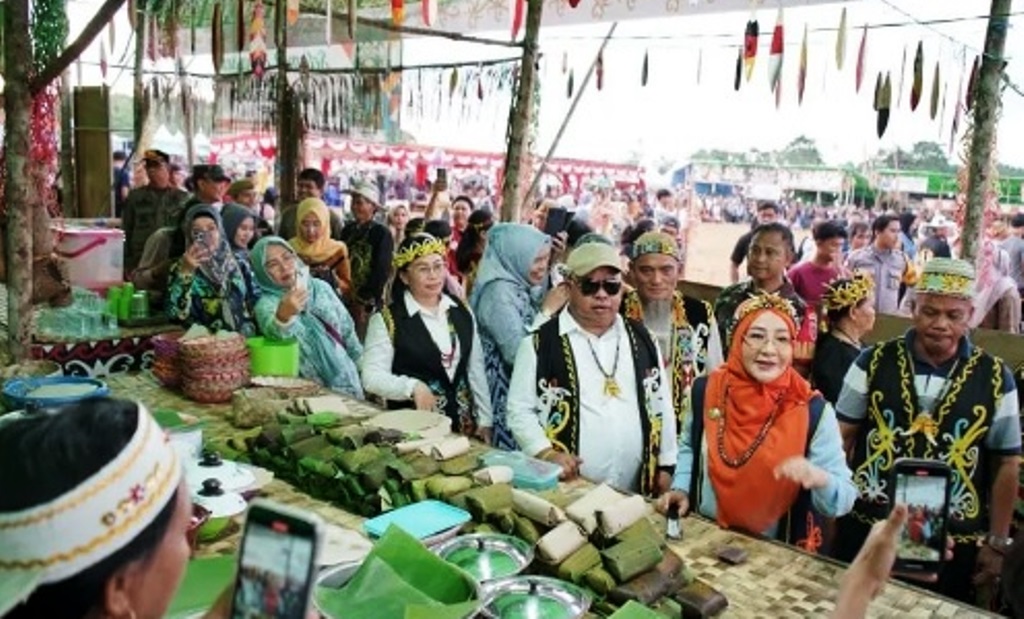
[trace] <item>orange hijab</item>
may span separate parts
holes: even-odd
[[[762,305],[742,317],[735,327],[727,362],[709,375],[704,402],[704,433],[706,444],[708,473],[717,502],[717,521],[723,527],[740,529],[760,535],[773,526],[790,509],[800,490],[800,485],[788,480],[775,478],[774,469],[792,456],[804,456],[809,422],[809,402],[813,393],[808,383],[791,366],[770,383],[760,383],[750,377],[742,363],[743,341],[753,322],[765,311],[774,312],[784,319],[795,342],[796,326],[792,316],[779,307],[766,307]],[[756,443],[758,435],[767,426],[765,438],[745,463],[735,467],[723,460],[720,450],[735,464]]]
[[[328,207],[322,200],[315,198],[307,198],[299,203],[296,212],[296,227],[297,235],[288,242],[302,259],[313,266],[328,262],[341,251],[347,252],[346,244],[331,238],[330,215]],[[321,236],[315,243],[308,243],[302,237],[301,232],[302,222],[309,213],[314,213],[320,223]]]

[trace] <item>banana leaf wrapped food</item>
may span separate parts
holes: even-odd
[[[513,512],[512,517],[514,521],[514,528],[513,532],[515,536],[534,546],[540,539],[540,533],[535,523],[528,518]]]
[[[608,549],[601,551],[605,568],[616,578],[617,582],[622,583],[629,581],[638,575],[651,569],[660,563],[665,555],[658,544],[646,539],[636,539],[622,542]]]
[[[426,485],[427,495],[431,498],[443,500],[460,493],[469,490],[473,484],[469,478],[460,476],[445,476],[435,476],[428,479]]]
[[[597,529],[597,520],[596,511],[625,498],[624,495],[604,483],[591,490],[586,494],[569,505],[565,510],[568,517],[579,524],[585,530],[588,535]]]
[[[468,510],[476,521],[481,522],[487,521],[490,516],[500,513],[510,513],[512,509],[512,486],[507,483],[473,488],[465,493],[465,499]]]
[[[631,495],[604,507],[597,509],[595,513],[597,520],[598,528],[603,535],[610,538],[615,536],[645,517],[652,510],[641,495]]]
[[[654,525],[648,518],[644,517],[618,534],[614,539],[615,542],[621,542],[639,539],[649,540],[663,548],[667,545],[664,536],[658,531]]]
[[[583,577],[585,573],[596,567],[601,566],[602,562],[601,553],[596,547],[591,544],[587,543],[580,548],[559,564],[557,568],[557,574],[560,579],[579,584],[583,584]]]
[[[497,528],[502,534],[510,535],[514,533],[515,527],[515,522],[514,515],[510,509],[493,514],[490,518],[489,522]]]
[[[440,463],[440,469],[444,474],[453,476],[458,475],[464,475],[472,472],[479,467],[479,459],[474,455],[467,453],[445,461]]]
[[[551,527],[555,526],[566,519],[564,511],[549,501],[535,494],[519,489],[513,489],[513,508],[517,513],[543,525]]]
[[[296,442],[289,445],[288,450],[293,457],[300,459],[303,457],[311,456],[322,452],[329,448],[333,448],[325,436],[321,435],[316,435]]]
[[[359,472],[363,466],[375,460],[380,457],[381,453],[380,449],[374,445],[365,445],[354,451],[347,451],[338,457],[338,464],[347,474],[355,474]]]
[[[384,481],[383,488],[388,494],[392,508],[396,509],[410,504],[411,502],[408,496],[403,489],[401,483],[395,479],[389,478]]]
[[[312,426],[304,423],[286,424],[281,426],[281,433],[285,446],[290,446],[300,441],[314,436],[316,432]]]
[[[321,430],[325,430],[338,427],[342,425],[342,419],[340,416],[330,412],[320,412],[307,415],[304,421],[312,426]]]
[[[587,543],[587,538],[577,524],[571,521],[565,521],[547,533],[538,542],[537,549],[541,560],[551,564],[559,564],[582,546]]]
[[[432,458],[422,453],[414,452],[400,457],[401,461],[409,465],[413,471],[415,476],[410,478],[413,480],[425,478],[437,474],[440,470],[440,465]]]
[[[587,571],[583,576],[583,583],[590,589],[601,596],[605,596],[618,585],[613,576],[609,573],[601,566],[597,566]]]
[[[364,445],[364,437],[369,433],[369,429],[358,425],[348,425],[348,426],[333,428],[326,431],[325,434],[331,442],[347,450],[354,450],[358,449]]]
[[[655,567],[616,587],[608,594],[610,599],[617,604],[622,604],[632,600],[644,605],[649,605],[677,590],[681,586],[685,584],[684,567],[681,558],[672,551],[666,551],[662,560]]]

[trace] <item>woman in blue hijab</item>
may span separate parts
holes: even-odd
[[[487,245],[480,263],[469,303],[478,321],[478,328],[485,355],[485,365],[491,396],[494,419],[493,442],[496,447],[514,450],[517,446],[506,424],[505,407],[511,371],[520,343],[537,322],[546,321],[564,305],[568,297],[564,286],[556,286],[544,297],[551,251],[551,238],[530,225],[504,223],[495,225],[489,230]]]
[[[281,238],[272,236],[260,239],[250,254],[254,276],[263,293],[255,309],[257,321],[264,336],[273,339],[297,339],[300,347],[300,375],[335,390],[363,400],[364,395],[357,367],[363,350],[356,334],[353,320],[330,285],[319,279],[310,277],[308,269],[290,245]]]

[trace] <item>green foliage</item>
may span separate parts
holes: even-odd
[[[956,166],[951,163],[947,156],[945,148],[938,143],[927,141],[919,141],[909,150],[898,148],[887,151],[880,151],[871,162],[878,168],[951,173],[956,172]]]
[[[818,148],[814,140],[802,135],[793,140],[785,147],[777,153],[777,159],[779,163],[783,165],[804,166],[819,166],[824,165],[824,161]]]

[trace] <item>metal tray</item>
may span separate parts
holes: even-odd
[[[499,534],[472,534],[457,537],[435,546],[432,550],[442,558],[471,574],[478,582],[482,583],[517,575],[530,565],[534,557],[533,547],[517,537]]]
[[[574,585],[552,578],[537,576],[518,576],[492,582],[484,586],[484,604],[479,616],[491,619],[580,619],[588,612],[591,602],[591,597],[586,591]]]

